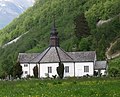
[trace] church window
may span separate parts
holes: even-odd
[[[28,74],[28,71],[25,71],[25,74]]]
[[[48,67],[48,73],[52,73],[52,67]]]
[[[65,66],[65,73],[69,73],[69,66]]]
[[[89,72],[89,66],[84,66],[84,72]]]
[[[28,67],[28,64],[24,64],[24,67]]]

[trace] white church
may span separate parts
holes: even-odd
[[[96,70],[99,74],[105,75],[106,74],[107,66],[107,62],[105,61],[97,61],[96,56],[96,52],[94,51],[89,51],[71,52],[67,52],[60,48],[59,41],[58,33],[55,26],[55,22],[54,22],[52,30],[50,34],[50,43],[49,47],[42,52],[43,53],[19,53],[18,60],[19,61],[21,66],[22,66],[22,72],[23,70],[22,78],[24,78],[28,76],[34,76],[33,69],[37,64],[38,68],[38,77],[41,78],[46,78],[49,74],[49,77],[52,77],[56,75],[58,77],[57,71],[57,67],[58,67],[60,62],[63,63],[64,67],[64,77],[79,77],[87,75],[93,76]]]

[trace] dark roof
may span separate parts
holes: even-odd
[[[26,63],[30,62],[30,60],[34,58],[40,54],[41,53],[19,53],[18,60],[22,63]]]
[[[96,61],[95,64],[95,70],[102,69],[106,69],[107,67],[107,61]]]
[[[50,47],[48,48],[44,51],[41,53],[20,53],[18,59],[20,62],[25,62],[23,63],[27,62],[34,63],[38,63],[53,62],[61,62],[59,61],[64,62],[81,62],[94,61],[96,57],[96,55],[95,51],[79,52],[66,52],[62,49],[59,47]]]
[[[94,51],[83,51],[85,52],[81,51],[83,52],[68,52],[69,55],[73,58],[75,62],[83,62],[90,61],[94,61],[96,57],[96,52]]]
[[[48,48],[43,52],[36,57],[31,60],[31,62],[37,62],[41,63],[50,62],[61,62],[59,61],[66,62],[70,62],[74,60],[64,51],[59,47],[50,47]]]

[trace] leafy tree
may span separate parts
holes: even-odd
[[[7,58],[2,61],[2,66],[1,67],[4,73],[2,74],[5,74],[7,76],[8,75],[12,75],[13,69],[13,63],[11,58],[11,60]]]
[[[81,51],[89,51],[90,49],[91,44],[91,40],[90,37],[86,37],[88,38],[83,38],[80,40],[79,47]]]
[[[22,73],[23,75],[22,66],[21,67],[20,62],[17,62],[13,67],[13,75],[16,79],[16,77],[21,78]]]
[[[60,78],[62,79],[64,75],[64,64],[60,62],[58,67],[57,68],[57,72]]]
[[[33,69],[33,73],[35,78],[38,78],[38,66],[36,65]]]

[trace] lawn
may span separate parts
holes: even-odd
[[[16,81],[0,81],[0,97],[120,97],[120,79],[116,78],[82,78],[76,79],[78,78],[70,78],[68,79],[61,80],[55,79],[57,80],[52,79],[46,80],[47,79],[42,80],[38,79],[20,80]]]

